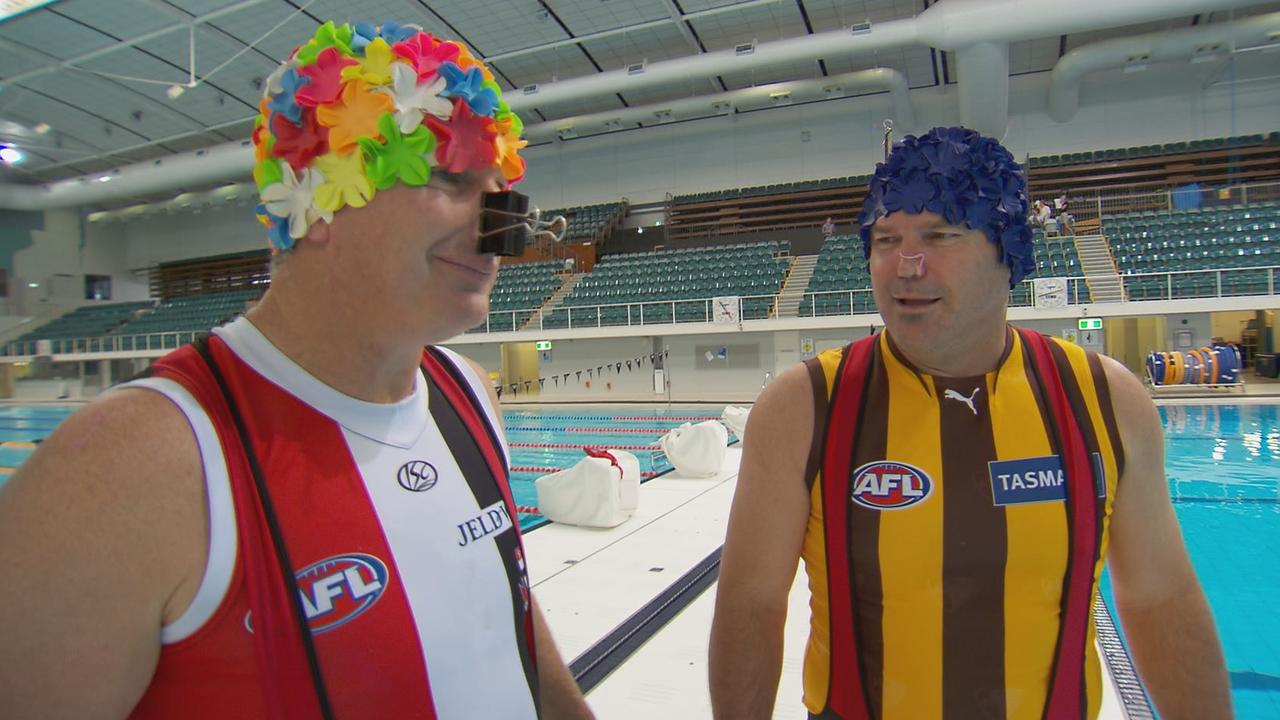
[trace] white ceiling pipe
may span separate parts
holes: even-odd
[[[36,186],[0,183],[0,208],[19,210],[40,210],[75,206],[108,201],[124,197],[167,191],[172,192],[181,187],[244,178],[249,175],[254,163],[253,148],[249,141],[220,144],[213,147],[126,166],[113,171],[98,173]]]
[[[1006,43],[983,42],[960,48],[956,53],[958,77],[961,88],[959,95],[959,110],[962,125],[1003,142],[1008,128],[1009,80],[1009,49]]]
[[[623,68],[588,76],[539,85],[535,94],[525,94],[518,88],[503,95],[514,110],[540,109],[584,99],[663,86],[682,89],[692,80],[766,69],[789,63],[810,61],[815,63],[821,58],[891,49],[916,44],[915,21],[908,19],[876,24],[870,32],[855,36],[847,28],[756,45],[747,53],[741,54],[733,47],[695,56],[644,64],[643,71],[635,73]]]
[[[514,110],[549,107],[561,103],[665,85],[680,85],[694,78],[762,70],[783,64],[869,53],[919,44],[951,51],[985,42],[1006,43],[1177,17],[1265,2],[1259,0],[1078,0],[1068,3],[1057,0],[949,0],[932,6],[917,17],[872,24],[868,31],[855,33],[846,28],[756,45],[751,53],[739,55],[734,48],[646,64],[641,72],[633,73],[626,68],[539,85],[536,93],[525,96],[519,88],[504,95]]]
[[[1056,122],[1068,122],[1078,110],[1081,80],[1089,73],[1152,62],[1175,61],[1189,62],[1196,54],[1206,59],[1227,55],[1236,48],[1249,47],[1280,41],[1280,11],[1227,23],[1219,23],[1101,41],[1076,48],[1062,57],[1052,71],[1049,95],[1049,115]]]
[[[712,77],[726,73],[765,69],[779,64],[868,52],[919,44],[950,50],[983,42],[1008,42],[1113,27],[1257,4],[1264,0],[1078,0],[1067,4],[1057,0],[952,0],[934,5],[917,17],[874,24],[869,31],[855,34],[846,29],[760,44],[750,54],[739,55],[732,49],[647,64],[643,73],[629,75],[625,69],[540,85],[537,94],[526,96],[516,89],[505,95],[514,109],[528,108],[686,81],[690,77]],[[95,188],[93,175],[43,186],[0,185],[0,208],[38,209],[86,204],[156,190],[153,183],[140,178],[130,183],[107,182]],[[245,178],[252,161],[248,153],[240,166],[181,161],[188,154],[171,159],[191,172],[181,176],[172,165],[162,175],[173,185]],[[120,176],[159,171],[148,162],[120,170]],[[207,149],[210,154],[246,152],[237,142]],[[961,83],[961,94],[981,83]]]
[[[525,137],[534,143],[554,139],[561,131],[570,130],[577,136],[595,135],[621,129],[616,125],[631,125],[658,126],[666,122],[697,119],[726,114],[735,110],[751,110],[771,107],[781,102],[797,103],[851,95],[867,91],[887,91],[891,94],[894,120],[899,129],[908,130],[915,126],[915,117],[906,77],[894,69],[878,68],[816,79],[775,83],[722,93],[698,96],[554,120],[526,126]],[[785,93],[785,97],[773,98]]]
[[[1060,0],[948,0],[933,5],[915,19],[921,41],[929,46],[945,50],[953,50],[983,42],[1014,42],[1196,15],[1254,5],[1266,4],[1266,0],[1074,0],[1067,2]]]

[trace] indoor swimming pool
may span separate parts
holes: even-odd
[[[1280,589],[1280,405],[1274,404],[1165,405],[1159,409],[1165,425],[1167,464],[1171,496],[1192,560],[1212,607],[1226,656],[1237,714],[1241,718],[1280,718],[1280,614],[1274,609]],[[637,455],[645,479],[670,469],[656,445],[664,432],[683,423],[719,418],[723,405],[695,406],[569,406],[525,407],[503,411],[512,460],[512,483],[516,504],[532,508],[537,504],[533,481],[541,475],[571,466],[583,457],[583,446],[625,449]],[[0,483],[31,454],[32,448],[75,408],[3,406],[0,415]],[[536,513],[521,513],[521,526],[531,530],[544,522]],[[1104,594],[1110,599],[1104,576]]]

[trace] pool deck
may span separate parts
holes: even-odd
[[[570,663],[722,545],[742,452],[738,446],[729,447],[720,473],[711,479],[687,479],[673,472],[641,485],[639,512],[626,522],[612,529],[590,529],[551,524],[525,535],[530,581],[563,657]],[[712,718],[707,681],[708,645],[716,585],[710,586],[588,693],[587,700],[600,718],[684,720]],[[801,700],[803,651],[808,632],[808,595],[805,572],[800,567],[790,593],[781,678],[773,717],[803,720],[808,717]],[[1105,672],[1102,720],[1126,719],[1109,674]]]

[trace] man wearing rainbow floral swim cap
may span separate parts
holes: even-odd
[[[1163,717],[1230,718],[1229,686],[1213,622],[1182,542],[1168,495],[1159,415],[1136,377],[1116,361],[1055,339],[1009,326],[1006,320],[1008,291],[1033,269],[1024,173],[1001,144],[964,128],[937,128],[919,137],[907,136],[876,169],[860,217],[862,239],[884,331],[784,371],[760,396],[746,428],[742,465],[723,554],[711,648],[711,689],[716,718],[767,718],[772,713],[779,677],[787,597],[800,558],[808,573],[812,613],[803,671],[803,700],[811,718],[922,720],[930,718],[1094,718],[1103,696],[1092,609],[1104,560],[1109,562],[1117,607],[1140,675]]]
[[[1,584],[0,717],[260,718],[590,718],[591,714],[557,652],[530,589],[495,398],[477,365],[435,345],[484,320],[498,259],[478,251],[482,194],[509,186],[523,175],[521,126],[486,69],[463,47],[409,27],[325,24],[268,81],[254,138],[261,217],[277,257],[271,289],[250,313],[156,362],[147,378],[132,381],[68,419],[8,484],[0,501],[0,561],[23,577]]]

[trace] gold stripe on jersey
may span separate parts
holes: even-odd
[[[1046,618],[1046,610],[1056,612],[1061,601],[1062,579],[1067,567],[1067,517],[1064,503],[1050,502],[1006,506],[1006,551],[1004,617],[1005,695],[1006,717],[1012,720],[1039,720],[1042,715],[1057,642],[1058,624]],[[1043,422],[1027,422],[1044,417],[1041,404],[1026,373],[1027,354],[1019,336],[1014,333],[1014,343],[998,384],[990,377],[988,383],[994,439],[999,458],[1036,457],[1052,455],[1054,451]]]
[[[933,381],[901,363],[889,347],[887,334],[880,334],[878,353],[885,363],[889,397],[887,418],[864,417],[862,423],[887,422],[887,440],[884,458],[858,458],[854,464],[886,459],[911,464],[933,479],[932,497],[903,511],[880,511],[879,560],[882,593],[883,681],[881,717],[885,720],[912,720],[942,716],[943,630],[942,624],[943,514],[945,494],[943,486],[939,411]],[[855,585],[860,574],[855,568]]]

